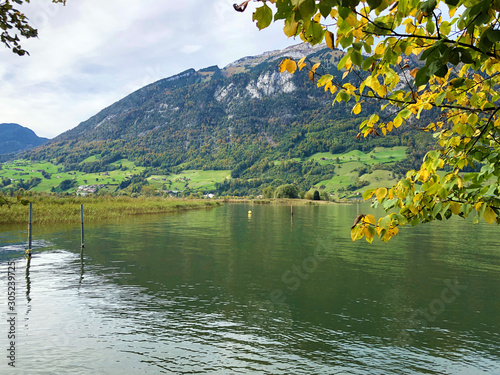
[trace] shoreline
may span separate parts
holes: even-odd
[[[141,197],[136,198],[126,197],[94,197],[90,198],[32,196],[27,198],[33,203],[33,225],[65,223],[80,223],[80,205],[84,205],[85,222],[103,222],[131,216],[151,214],[160,214],[192,210],[213,208],[221,206],[222,202],[214,200],[175,198]],[[0,226],[24,224],[28,224],[29,207],[19,204],[15,204],[9,207],[5,206],[0,207]]]
[[[280,198],[251,199],[243,199],[222,199],[221,201],[224,203],[234,204],[241,203],[262,204],[277,205],[293,205],[300,206],[323,205],[347,204],[356,203],[353,201],[338,202],[334,201],[326,201],[320,200],[318,201],[302,199]]]

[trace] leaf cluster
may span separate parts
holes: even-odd
[[[383,102],[383,108],[391,109],[391,115],[384,117],[375,112],[361,123],[358,138],[373,135],[385,135],[402,126],[422,117],[425,112],[438,110],[442,113],[437,120],[428,121],[422,130],[433,132],[437,142],[432,152],[427,154],[419,170],[411,171],[395,186],[376,191],[376,203],[388,210],[399,210],[397,214],[391,214],[376,222],[367,217],[353,228],[353,239],[366,238],[370,240],[376,234],[385,241],[396,234],[398,226],[445,219],[455,215],[465,217],[474,211],[488,223],[500,223],[500,164],[498,160],[500,149],[500,90],[500,1],[480,0],[283,0],[268,0],[253,14],[261,14],[265,7],[266,19],[258,28],[268,25],[270,9],[266,2],[275,4],[274,20],[284,22],[284,34],[289,37],[300,37],[303,41],[314,45],[325,41],[330,48],[343,48],[347,54],[338,62],[338,69],[345,71],[341,80],[330,74],[318,74],[318,67],[286,59],[279,69],[293,74],[297,68],[309,70],[309,78],[319,86],[335,95],[334,103],[352,103],[352,113],[357,116],[371,99]],[[359,77],[359,85],[344,79],[349,76]],[[373,190],[365,196],[368,200],[374,194]]]
[[[30,0],[5,0],[0,3],[0,30],[1,28],[0,40],[6,47],[11,49],[13,53],[22,56],[29,53],[21,46],[21,41],[20,36],[27,39],[38,37],[38,31],[30,25],[28,18],[19,9],[15,8],[18,5],[22,5],[25,3],[30,3]],[[67,0],[52,0],[53,3],[60,3],[65,4]]]

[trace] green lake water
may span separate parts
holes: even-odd
[[[85,249],[81,255],[79,225],[53,226],[34,229],[34,253],[28,268],[23,256],[27,230],[23,227],[2,228],[0,239],[0,374],[399,374],[500,374],[500,232],[499,227],[456,220],[403,230],[388,243],[351,242],[349,231],[354,217],[371,209],[366,205],[295,206],[292,221],[289,206],[229,204],[219,208],[168,215],[143,216],[106,224],[86,224]],[[9,367],[8,262],[15,263],[16,298],[15,303],[15,368]]]

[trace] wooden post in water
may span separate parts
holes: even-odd
[[[84,246],[84,216],[83,203],[81,206],[81,247],[83,250]]]
[[[28,248],[26,251],[26,256],[29,258],[31,258],[32,245],[32,202],[30,202],[29,205],[29,214],[28,233]]]

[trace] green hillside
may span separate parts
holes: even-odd
[[[66,171],[63,166],[50,162],[31,162],[27,160],[17,160],[2,164],[0,171],[0,189],[5,192],[23,189],[38,192],[59,192],[76,193],[81,185],[96,187],[97,191],[112,192],[146,192],[162,194],[174,191],[182,194],[207,193],[238,195],[261,195],[265,186],[278,186],[289,181],[296,184],[304,191],[318,189],[340,196],[351,196],[361,189],[391,185],[395,180],[395,174],[392,170],[393,165],[405,159],[405,147],[396,147],[390,148],[378,147],[367,153],[356,150],[342,154],[316,153],[305,159],[276,160],[268,162],[268,168],[264,173],[259,169],[250,168],[242,173],[247,174],[255,173],[256,177],[248,176],[244,179],[231,177],[232,170],[184,170],[174,173],[160,175],[147,173],[148,169],[144,167],[139,167],[127,159],[118,159],[112,165],[119,168],[107,172],[87,173],[76,170]],[[103,158],[99,155],[94,155],[85,159],[82,163],[97,162]],[[325,178],[325,168],[332,172]]]
[[[282,58],[291,55],[307,55],[309,60],[320,62],[322,68],[344,82],[357,80],[357,76],[344,76],[335,67],[344,52],[298,45],[290,48],[240,60],[222,69],[214,66],[197,71],[191,69],[149,85],[127,96],[41,147],[19,155],[18,159],[31,160],[34,165],[16,166],[23,171],[14,171],[8,160],[0,176],[17,181],[3,180],[1,190],[21,188],[37,191],[72,192],[80,185],[106,185],[101,190],[123,193],[152,194],[157,190],[193,191],[211,192],[221,195],[260,195],[266,187],[274,188],[287,184],[295,184],[300,191],[307,191],[315,187],[350,194],[369,184],[380,185],[417,166],[432,140],[431,135],[414,129],[429,122],[432,113],[426,113],[419,118],[411,118],[412,126],[402,126],[386,136],[358,137],[359,125],[367,116],[380,111],[380,103],[367,101],[359,115],[352,115],[350,103],[341,102],[332,107],[333,96],[311,82],[305,72],[279,74],[277,67]]]
[[[158,189],[182,191],[189,189],[197,191],[215,191],[215,184],[230,178],[231,170],[186,170],[178,174],[162,175],[153,175],[147,178],[149,184]]]

